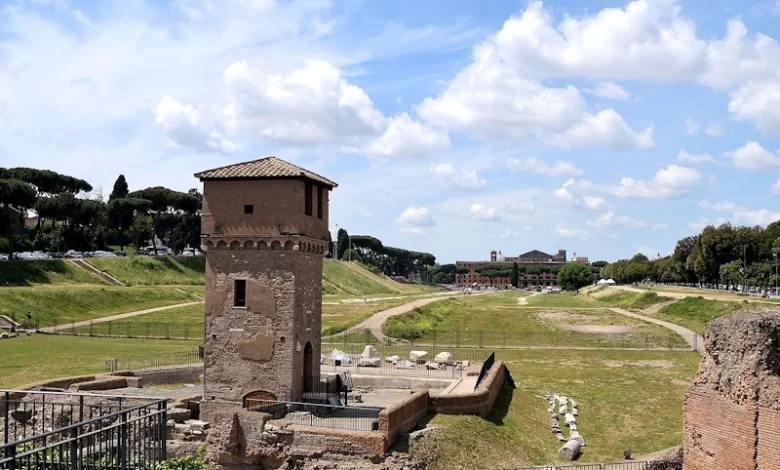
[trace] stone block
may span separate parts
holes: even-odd
[[[441,352],[435,356],[434,360],[438,363],[449,365],[452,365],[453,361],[453,357],[452,353],[448,352]]]
[[[240,341],[238,344],[238,349],[240,357],[244,359],[256,361],[265,361],[270,360],[273,354],[274,344],[274,336],[259,332],[250,339],[245,341]]]
[[[183,423],[187,420],[191,418],[191,412],[189,409],[177,408],[171,408],[167,410],[167,416],[169,420],[173,420],[176,423]]]
[[[360,356],[363,358],[379,358],[379,354],[376,348],[372,345],[366,345],[363,351]]]
[[[400,357],[396,355],[392,355],[385,358],[385,362],[395,364],[401,359]]]
[[[381,363],[381,358],[377,357],[363,357],[361,356],[358,361],[358,367],[379,367]]]
[[[428,351],[411,351],[410,354],[409,359],[416,362],[421,363],[423,363],[426,359],[428,355]]]

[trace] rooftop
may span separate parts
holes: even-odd
[[[268,179],[291,178],[301,178],[308,179],[327,186],[330,188],[338,187],[336,183],[322,176],[292,164],[274,156],[270,156],[261,159],[224,166],[196,173],[195,176],[201,180],[230,179]]]

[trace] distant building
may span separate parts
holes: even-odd
[[[9,206],[0,206],[0,214],[5,217],[10,223],[10,230],[11,236],[15,238],[19,238],[22,234],[22,229],[23,227],[22,222],[21,211],[15,207]]]
[[[491,264],[502,264],[517,263],[520,270],[518,278],[518,288],[557,286],[557,269],[567,262],[566,249],[559,249],[557,254],[553,255],[537,250],[530,251],[515,257],[506,257],[499,251],[490,251],[490,261],[456,261],[456,267],[469,269],[467,274],[456,274],[456,285],[463,287],[472,285],[504,287],[511,284],[511,277],[490,277],[479,274],[477,270]]]
[[[570,260],[573,262],[585,263],[589,263],[589,258],[584,256],[575,256]]]

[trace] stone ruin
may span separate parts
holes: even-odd
[[[724,316],[708,324],[704,336],[704,353],[695,382],[685,398],[684,413],[684,470],[747,470],[780,468],[780,308],[755,308]]]
[[[584,439],[580,434],[576,422],[579,415],[579,404],[573,399],[569,397],[556,395],[547,395],[543,398],[548,401],[549,405],[548,411],[551,417],[551,428],[552,432],[563,445],[559,450],[559,458],[563,460],[576,460],[580,454],[581,450],[586,444]],[[569,438],[565,437],[560,426],[559,417],[563,417],[564,425],[569,428]]]

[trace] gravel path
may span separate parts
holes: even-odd
[[[701,335],[699,335],[691,330],[675,324],[660,320],[640,314],[631,312],[620,308],[610,308],[610,310],[616,313],[659,325],[671,330],[681,335],[690,346],[692,350],[698,351],[703,344],[703,339]]]
[[[199,304],[202,302],[187,302],[189,303],[184,303],[148,309],[120,314],[72,323],[59,325],[51,327],[42,328],[41,331],[45,333],[51,333],[76,327],[88,326],[93,323],[100,323],[123,319],[135,316],[147,314],[182,307]]]

